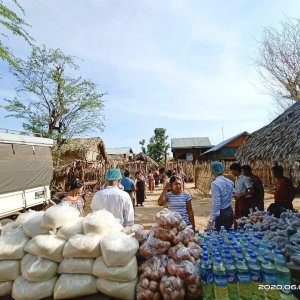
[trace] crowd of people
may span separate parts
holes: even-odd
[[[185,188],[185,182],[187,178],[182,169],[175,169],[166,171],[161,169],[150,170],[146,176],[142,171],[138,171],[133,175],[126,169],[122,175],[120,169],[109,169],[106,175],[106,184],[98,191],[94,195],[91,204],[91,209],[95,211],[103,209],[110,211],[125,226],[130,226],[134,224],[134,212],[136,206],[142,206],[146,198],[146,189],[151,193],[161,184],[162,186],[162,192],[158,199],[158,206],[168,207],[171,210],[179,213],[188,225],[191,225],[195,230],[195,224],[194,215],[190,193]],[[219,231],[222,225],[227,229],[231,228],[235,223],[235,219],[247,216],[254,209],[264,210],[264,188],[261,179],[252,173],[252,168],[248,165],[241,165],[238,163],[233,163],[230,167],[231,174],[224,174],[225,171],[224,166],[221,162],[216,161],[211,164],[211,171],[214,178],[211,184],[211,194],[212,200],[210,217],[207,227],[209,228],[216,227]],[[274,202],[267,208],[271,213],[278,217],[283,211],[293,209],[293,201],[295,197],[295,190],[292,182],[288,178],[284,176],[284,169],[280,166],[276,165],[272,169],[275,185]],[[84,201],[81,196],[83,187],[83,183],[77,179],[71,185],[69,193],[61,202],[62,205],[69,205],[77,208],[80,212],[81,216],[84,216]],[[235,203],[233,208],[233,198]]]
[[[233,163],[230,167],[231,175],[224,175],[224,165],[220,162],[215,162],[211,164],[211,169],[214,176],[214,179],[211,185],[212,199],[212,206],[210,219],[208,223],[208,228],[215,227],[219,230],[223,226],[228,229],[235,225],[235,220],[248,215],[252,211],[256,209],[264,210],[264,188],[261,179],[253,174],[250,165],[244,165],[242,166],[238,163]],[[295,197],[295,189],[291,180],[284,176],[284,170],[282,166],[275,165],[272,169],[273,176],[275,180],[274,202],[267,209],[270,213],[277,217],[283,212],[287,210],[293,210],[293,201]],[[235,206],[233,211],[233,199],[235,199]]]

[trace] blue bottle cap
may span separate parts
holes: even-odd
[[[270,257],[266,255],[265,254],[264,259],[267,263],[268,262],[270,261]]]
[[[257,257],[255,253],[251,253],[250,256],[251,258],[256,259]]]
[[[276,256],[277,258],[285,260],[283,255],[281,254],[276,254]]]
[[[275,250],[275,254],[282,254],[282,251],[280,250]]]
[[[268,250],[271,250],[272,252],[273,248],[272,245],[268,244],[270,245],[267,246]]]
[[[221,263],[222,261],[220,257],[216,257],[216,261],[217,263]]]
[[[244,261],[244,260],[243,256],[239,255],[238,256],[238,260],[240,261]]]

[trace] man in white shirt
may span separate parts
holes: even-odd
[[[107,184],[106,188],[95,193],[91,203],[91,209],[94,211],[105,209],[113,214],[115,218],[120,219],[121,223],[124,227],[128,226],[132,226],[134,223],[134,211],[131,199],[129,194],[119,189],[119,185],[122,178],[121,173],[119,169],[111,169],[107,171],[106,178]]]

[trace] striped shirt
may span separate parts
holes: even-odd
[[[187,225],[191,225],[188,214],[187,209],[187,202],[191,201],[191,197],[189,193],[185,192],[183,192],[179,195],[175,195],[171,192],[168,192],[166,196],[166,197],[168,204],[168,208],[173,211],[177,212],[181,215],[183,219],[186,223]]]

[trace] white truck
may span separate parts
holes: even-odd
[[[0,133],[0,219],[17,214],[21,211],[30,208],[47,203],[50,199],[50,191],[49,187],[53,174],[53,165],[51,151],[53,144],[53,139],[42,138],[13,133],[13,131],[5,130],[1,130]]]

